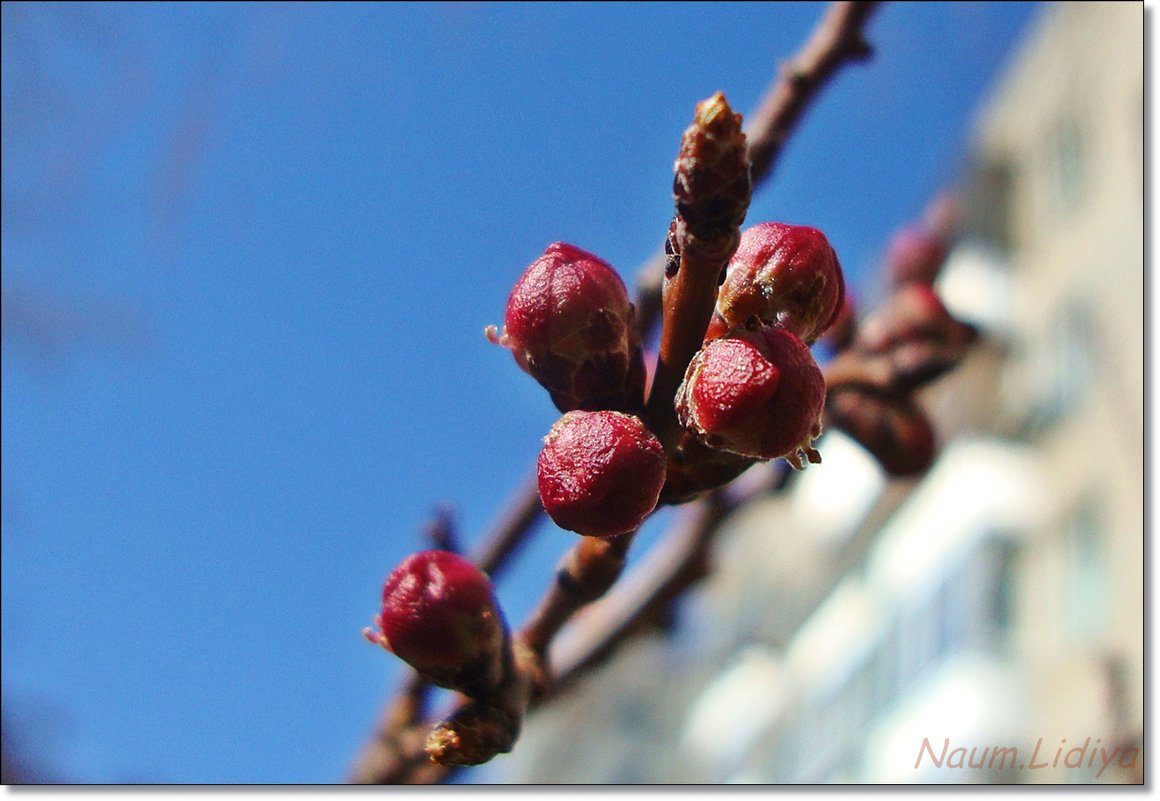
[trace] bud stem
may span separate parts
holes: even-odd
[[[751,192],[747,148],[739,114],[734,114],[721,92],[697,104],[693,124],[684,132],[674,180],[674,194],[677,210],[668,234],[670,261],[662,293],[662,327],[657,367],[646,407],[646,422],[668,452],[672,453],[682,433],[673,407],[674,395],[694,354],[700,348],[712,315],[722,272],[738,243]]]
[[[583,537],[564,557],[558,565],[552,586],[521,631],[519,637],[532,651],[542,656],[559,630],[578,609],[603,595],[616,581],[624,567],[627,551],[636,533],[635,532],[608,538]]]

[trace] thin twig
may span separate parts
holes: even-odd
[[[688,365],[701,346],[715,305],[719,280],[740,239],[740,229],[752,195],[746,138],[741,132],[741,117],[733,112],[721,92],[697,105],[693,123],[683,134],[674,183],[677,212],[670,227],[668,246],[670,256],[662,292],[662,326],[656,368],[645,412],[649,427],[670,454],[678,443],[682,430],[674,409],[674,396]]]
[[[424,532],[426,538],[435,549],[447,551],[458,554],[460,550],[458,539],[456,535],[453,509],[447,505],[442,505],[436,509]]]
[[[578,609],[604,595],[620,576],[626,561],[627,551],[636,532],[631,532],[619,536],[603,539],[584,537],[569,550],[559,565],[551,586],[521,631],[519,637],[535,653],[542,657],[560,629]]]
[[[615,590],[585,610],[583,623],[570,630],[569,636],[554,644],[551,653],[551,663],[555,669],[553,690],[560,693],[589,668],[601,661],[632,633],[641,629],[644,621],[657,618],[671,602],[705,574],[708,548],[723,519],[734,510],[751,499],[774,489],[788,472],[783,464],[749,472],[752,478],[739,493],[737,487],[742,481],[716,491],[688,507],[663,540],[654,547],[630,579],[617,585]]]
[[[488,535],[480,543],[472,554],[472,560],[494,580],[507,564],[512,556],[523,543],[528,535],[543,518],[544,512],[539,496],[537,478],[534,469],[510,498],[499,520]]]
[[[749,148],[752,187],[755,191],[771,174],[789,137],[820,90],[846,64],[865,60],[872,52],[863,35],[864,28],[880,1],[852,2],[846,0],[832,3],[806,44],[781,71],[754,112],[749,115],[744,130]],[[659,319],[661,311],[661,297],[666,259],[663,251],[654,255],[639,271],[637,283],[637,318],[642,337],[647,341]]]
[[[786,143],[811,102],[839,69],[847,63],[865,61],[873,52],[863,35],[864,28],[880,2],[833,2],[811,37],[799,53],[783,67],[780,75],[750,118],[746,132],[749,139],[754,184],[764,179],[772,170]]]
[[[413,768],[413,760],[407,756],[422,752],[423,733],[415,725],[425,720],[426,708],[432,685],[412,669],[408,668],[406,676],[382,714],[376,737],[367,743],[354,766],[351,777],[351,783],[400,783]]]

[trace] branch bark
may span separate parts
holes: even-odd
[[[682,433],[674,408],[674,396],[688,365],[702,343],[713,311],[721,276],[740,239],[740,229],[750,202],[751,186],[748,154],[740,116],[733,113],[721,92],[697,105],[694,122],[684,133],[674,181],[674,197],[678,211],[670,226],[667,248],[669,257],[662,292],[662,326],[657,366],[645,410],[649,427],[671,454]]]
[[[748,116],[744,132],[748,141],[752,184],[754,191],[767,180],[777,163],[790,136],[820,91],[844,65],[867,60],[873,51],[862,35],[866,25],[881,3],[876,0],[860,1],[843,0],[832,3],[804,46],[781,70],[754,112]],[[664,252],[658,252],[639,270],[637,285],[637,317],[643,340],[647,340],[660,317],[662,290],[666,260]]]
[[[780,75],[750,118],[747,132],[750,142],[750,156],[755,184],[769,176],[789,138],[812,101],[843,65],[868,59],[873,51],[864,38],[863,31],[869,19],[881,3],[859,2],[833,2],[801,51],[783,67]]]

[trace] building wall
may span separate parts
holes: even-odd
[[[1143,662],[1143,280],[1143,9],[1137,3],[1060,4],[1045,20],[982,118],[978,138],[982,157],[1011,166],[1011,259],[1016,346],[1001,377],[1008,405],[1049,476],[1053,489],[1046,518],[1031,534],[1021,557],[1024,563],[1017,580],[1020,611],[1015,653],[1033,676],[1034,721],[1047,736],[1132,738],[1142,732]],[[1067,780],[1075,771],[1044,771],[1036,779]]]

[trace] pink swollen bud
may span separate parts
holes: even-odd
[[[933,461],[936,454],[935,434],[928,418],[910,397],[902,396],[882,396],[854,388],[837,390],[826,402],[834,426],[846,431],[875,457],[888,474],[897,477],[909,477],[924,472]]]
[[[383,588],[381,613],[374,619],[379,632],[368,628],[363,635],[395,654],[437,685],[477,695],[497,685],[502,677],[505,626],[488,577],[468,560],[449,551],[429,550],[410,555],[389,575]]]
[[[952,317],[933,288],[925,284],[908,284],[895,289],[885,305],[865,321],[858,331],[855,346],[868,353],[883,353],[899,346],[909,340],[929,338],[945,341],[966,337],[963,326]]]
[[[911,388],[929,382],[959,363],[965,355],[966,349],[978,336],[975,329],[954,319],[930,286],[922,283],[908,283],[897,288],[885,306],[864,322],[857,333],[853,346],[867,354],[889,354],[897,388]]]
[[[916,227],[901,228],[892,238],[887,251],[887,261],[892,282],[896,284],[915,282],[930,284],[934,282],[947,255],[947,245],[940,237],[923,227]]]
[[[835,252],[822,232],[814,228],[766,221],[742,232],[740,243],[728,265],[724,282],[719,290],[715,313],[705,338],[712,339],[722,336],[756,318],[766,325],[779,324],[810,345],[831,325],[841,309],[845,291],[843,275]]]
[[[666,457],[662,445],[636,416],[610,411],[588,412],[574,411],[564,415],[550,430],[538,461],[538,486],[543,507],[558,526],[586,536],[605,537],[626,533],[637,528],[656,506],[665,478]]]
[[[711,341],[694,357],[678,390],[676,404],[679,421],[711,447],[763,460],[784,456],[796,469],[803,467],[798,451],[802,451],[811,463],[821,460],[811,443],[821,432],[820,416],[825,400],[825,380],[805,344],[794,334],[776,325]]]
[[[518,365],[547,389],[560,411],[579,409],[638,409],[643,402],[644,365],[639,335],[635,327],[634,312],[622,279],[607,262],[581,249],[559,241],[548,246],[544,254],[529,266],[512,290],[506,307],[504,334],[498,338],[492,326],[487,331],[489,339],[510,349]]]

